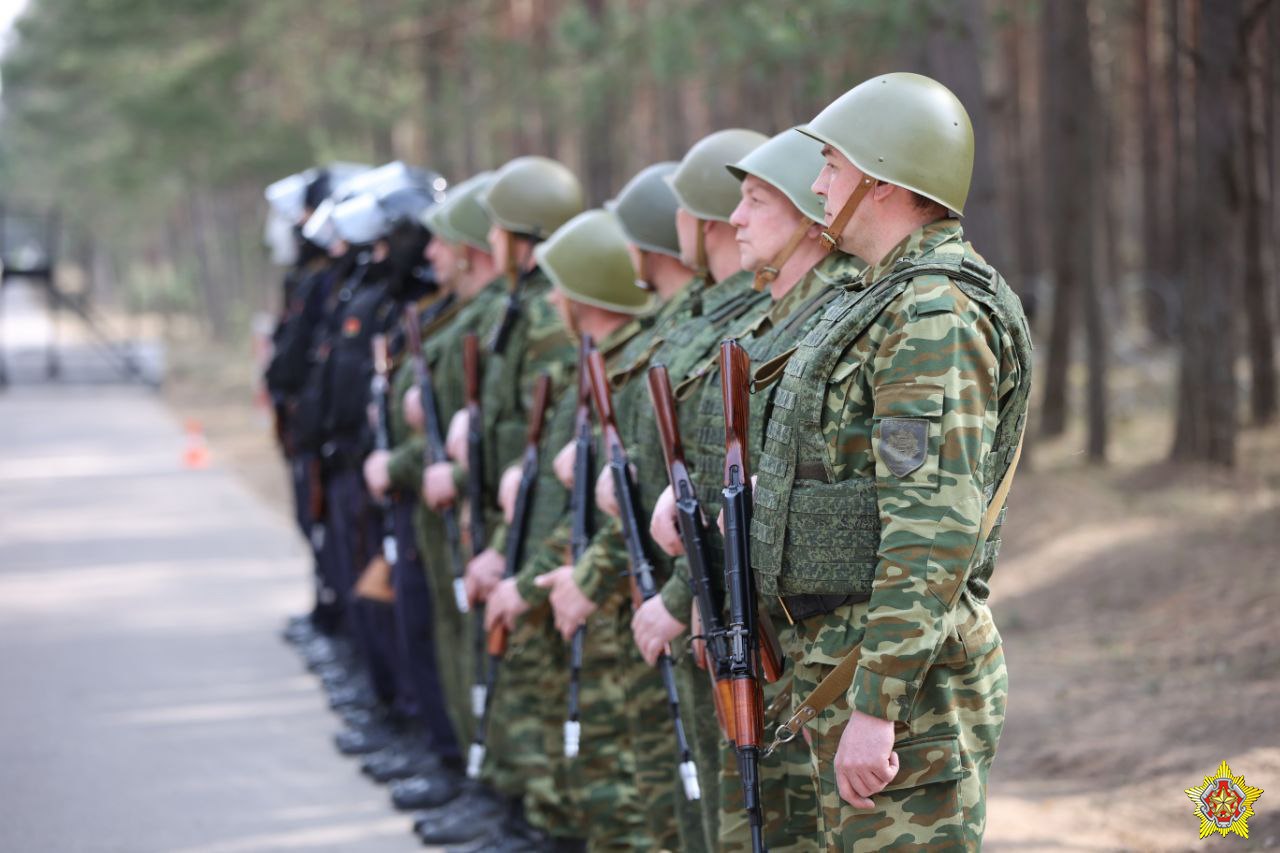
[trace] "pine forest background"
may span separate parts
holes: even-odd
[[[366,0],[31,0],[3,55],[3,114],[0,118],[0,193],[6,203],[58,209],[64,227],[63,256],[81,270],[97,296],[134,311],[194,318],[212,342],[242,340],[254,312],[273,309],[280,290],[261,243],[264,184],[310,165],[340,159],[377,163],[396,158],[432,167],[455,181],[521,153],[554,155],[579,172],[593,205],[604,201],[643,165],[679,156],[703,134],[732,125],[773,133],[806,120],[848,87],[878,71],[913,70],[936,76],[957,92],[973,116],[979,155],[965,226],[971,239],[1024,296],[1039,339],[1036,439],[1069,434],[1089,460],[1116,454],[1115,432],[1144,410],[1160,409],[1173,458],[1236,465],[1240,432],[1276,419],[1277,209],[1280,4],[1266,0],[839,0]]]

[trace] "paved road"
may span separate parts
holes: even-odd
[[[389,811],[384,791],[368,783],[328,745],[335,725],[314,682],[275,634],[285,614],[304,606],[307,568],[302,550],[280,513],[269,510],[224,471],[183,469],[181,429],[148,391],[98,386],[40,388],[25,385],[0,394],[0,849],[9,853],[72,853],[76,851],[219,853],[288,850],[382,852],[422,850],[408,832],[409,819]]]

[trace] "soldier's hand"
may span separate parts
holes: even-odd
[[[595,485],[595,497],[597,507],[606,514],[616,519],[620,517],[620,510],[613,480],[613,476],[609,468],[605,465],[601,470]],[[628,465],[633,482],[638,477],[637,472],[633,463]]]
[[[564,565],[552,571],[537,577],[535,581],[537,586],[551,590],[549,599],[554,613],[556,627],[566,642],[570,640],[575,632],[597,608],[596,604],[586,597],[577,586],[573,578],[573,565]]]
[[[894,733],[893,723],[855,710],[841,735],[834,761],[834,773],[841,798],[855,808],[868,809],[875,807],[870,798],[891,782],[898,772],[898,754],[893,751]]]
[[[490,593],[486,601],[485,618],[485,628],[487,632],[501,622],[509,629],[514,629],[517,618],[529,610],[529,605],[520,595],[514,578],[507,578],[500,581]]]
[[[620,515],[613,485],[612,476],[607,466],[602,468],[596,480],[594,493],[597,507],[606,514],[616,519]]]
[[[415,385],[407,389],[402,399],[404,416],[407,424],[416,432],[423,432],[425,428],[425,415],[422,406],[419,386]]]
[[[454,503],[457,496],[453,478],[452,464],[447,462],[439,462],[429,466],[424,470],[422,490],[424,501],[429,508],[437,511]]]
[[[676,557],[684,554],[683,542],[680,537],[673,489],[668,485],[660,494],[651,517],[650,530],[651,537],[669,556]]]
[[[505,557],[493,548],[486,548],[467,563],[464,578],[464,584],[469,602],[473,604],[486,602],[492,591],[503,579],[505,572]]]
[[[635,642],[645,661],[651,666],[655,665],[660,655],[665,651],[669,651],[669,643],[686,630],[686,626],[670,614],[659,596],[655,596],[643,604],[633,615],[631,626]]]
[[[498,501],[507,523],[511,524],[514,519],[515,506],[520,484],[522,471],[520,466],[511,466],[504,471],[500,481],[498,493]]]
[[[467,464],[467,445],[468,415],[465,409],[456,411],[450,420],[446,440],[446,452],[451,459],[466,469]]]
[[[574,483],[574,466],[576,454],[576,448],[575,443],[571,441],[564,446],[556,455],[553,462],[553,469],[557,478],[567,489],[572,490]]]
[[[390,486],[390,477],[388,468],[390,453],[384,450],[374,450],[365,460],[363,467],[363,474],[366,487],[370,494],[376,499],[382,499],[386,494]]]

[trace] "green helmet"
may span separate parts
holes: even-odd
[[[837,149],[864,173],[876,179],[907,188],[962,214],[970,183],[974,156],[974,140],[971,122],[960,100],[940,82],[915,73],[897,72],[876,77],[859,84],[831,104],[799,131]]]
[[[772,186],[784,194],[802,214],[820,224],[824,223],[824,207],[822,198],[810,189],[825,163],[821,153],[822,144],[813,138],[795,133],[795,128],[776,135],[735,163],[726,167],[739,182],[751,175]]]
[[[725,163],[736,163],[751,151],[767,141],[767,137],[755,131],[740,129],[727,129],[710,134],[692,146],[675,171],[667,179],[674,192],[681,207],[699,219],[727,222],[740,200],[739,184],[724,170]]]
[[[615,198],[605,203],[605,207],[617,217],[629,241],[641,249],[678,258],[680,254],[675,219],[678,202],[666,178],[678,168],[677,162],[662,162],[644,168],[628,182]]]
[[[617,218],[607,211],[596,209],[579,214],[561,227],[548,239],[534,248],[534,255],[540,267],[557,287],[575,301],[622,314],[636,315],[648,313],[653,308],[654,296],[636,286],[636,273],[629,254],[627,238]]]
[[[451,243],[468,245],[485,252],[491,251],[486,236],[491,223],[488,215],[477,199],[490,185],[495,173],[491,171],[485,171],[473,176],[449,189],[445,201],[428,210],[423,218],[423,223],[433,232]]]
[[[569,169],[557,161],[538,156],[523,156],[512,160],[499,169],[487,191],[479,199],[496,225],[505,230],[544,239],[572,217],[583,210],[583,194],[579,181]]]

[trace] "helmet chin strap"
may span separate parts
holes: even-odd
[[[753,280],[753,289],[758,292],[762,291],[778,277],[781,269],[792,256],[805,239],[813,222],[807,217],[802,216],[802,221],[793,232],[787,243],[768,264],[760,268],[755,274]],[[831,248],[824,239],[821,243],[828,252]]]
[[[879,182],[875,179],[864,175],[862,181],[849,197],[835,217],[828,229],[823,232],[820,238],[823,244],[830,250],[838,249],[840,245],[843,231],[855,211],[863,199]]]

